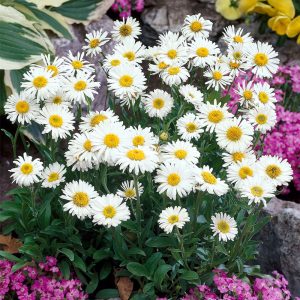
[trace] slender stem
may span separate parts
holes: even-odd
[[[193,224],[194,232],[196,229],[197,223],[198,213],[199,215],[199,210],[201,206],[202,197],[201,196],[201,191],[199,191],[196,199],[195,210],[194,220]]]
[[[140,240],[142,228],[141,227],[141,216],[142,212],[141,205],[140,197],[138,187],[138,177],[135,175],[133,176],[134,180],[134,185],[136,193],[136,199],[137,197],[136,204],[136,217],[138,228],[138,239],[139,247],[141,247],[141,240]]]
[[[188,265],[186,255],[184,246],[184,242],[181,234],[177,226],[176,228],[177,238],[180,246],[182,259],[185,267],[188,269],[190,269]]]
[[[17,154],[16,153],[17,141],[18,137],[21,127],[19,124],[18,126],[13,139],[12,141],[13,151],[13,156],[15,160]]]

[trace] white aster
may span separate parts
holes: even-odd
[[[167,67],[160,75],[165,84],[169,85],[170,86],[174,85],[178,85],[187,81],[190,76],[190,75],[187,69],[181,65],[177,64],[176,66],[175,64]]]
[[[131,37],[136,39],[141,33],[140,25],[138,21],[132,17],[128,17],[127,20],[123,19],[123,21],[115,20],[114,23],[113,28],[111,32],[112,36],[112,38],[118,42],[121,42]]]
[[[255,128],[257,130],[264,134],[268,131],[269,131],[275,126],[276,122],[276,112],[273,108],[269,107],[258,106],[257,108],[254,108],[248,111],[247,116],[247,118],[249,121]]]
[[[233,81],[233,77],[230,75],[230,71],[228,67],[224,64],[217,64],[213,66],[212,66],[206,71],[204,72],[204,76],[208,78],[208,79],[205,83],[209,89],[210,88],[213,87],[217,92],[221,89],[223,89]]]
[[[271,88],[269,84],[266,82],[262,82],[264,83],[258,83],[254,85],[254,103],[256,106],[260,106],[267,107],[275,108],[275,104],[277,101],[275,95],[274,88]]]
[[[222,213],[217,213],[211,218],[212,220],[211,228],[214,236],[217,235],[219,236],[219,241],[224,240],[222,241],[234,240],[235,237],[238,233],[237,225],[235,220],[231,217],[225,213],[220,212]]]
[[[84,57],[84,52],[80,53],[79,51],[76,55],[73,55],[71,51],[69,51],[68,56],[64,58],[64,63],[63,68],[64,72],[65,72],[70,75],[74,75],[76,72],[81,71],[85,73],[90,74],[94,72],[94,68],[92,66]]]
[[[145,146],[152,147],[158,144],[159,140],[159,138],[153,134],[150,127],[142,128],[139,124],[138,127],[129,127],[127,130],[128,138],[130,142],[131,140],[131,146],[137,147],[140,146]]]
[[[187,102],[192,104],[197,108],[198,108],[202,105],[203,101],[203,93],[194,86],[189,84],[185,84],[187,85],[182,85],[179,90],[180,93],[184,98]]]
[[[235,164],[242,161],[243,159],[252,160],[256,160],[256,157],[253,150],[249,148],[242,151],[238,151],[226,152],[222,153],[222,157],[224,161],[223,167],[227,167],[232,164]]]
[[[186,39],[189,40],[195,39],[201,37],[208,37],[209,33],[212,29],[212,22],[203,18],[200,13],[199,14],[193,15],[187,15],[184,21],[184,22],[183,26],[181,30]]]
[[[122,183],[119,190],[118,190],[116,194],[121,197],[127,200],[136,199],[137,195],[135,187],[134,182],[133,180],[129,181],[126,181],[122,182]],[[139,181],[138,183],[138,192],[139,196],[141,196],[144,190],[144,189],[141,183]]]
[[[95,30],[90,33],[87,34],[85,39],[86,45],[84,45],[82,49],[87,52],[85,53],[88,55],[94,56],[102,52],[102,46],[108,42],[109,40],[109,38],[107,38],[108,33],[106,31],[102,31],[102,29],[98,30]]]
[[[181,137],[183,139],[187,141],[191,141],[193,139],[197,140],[201,137],[200,136],[203,131],[202,126],[203,128],[203,123],[200,118],[196,115],[192,113],[186,113],[186,114],[177,120],[176,126],[178,133]]]
[[[228,44],[231,45],[243,45],[243,46],[247,45],[251,45],[252,41],[253,43],[253,39],[250,35],[250,33],[243,34],[243,30],[242,28],[238,28],[237,31],[233,25],[230,25],[224,29],[223,36],[224,41]]]
[[[41,175],[42,181],[42,186],[46,188],[55,188],[65,181],[65,176],[64,176],[66,172],[65,166],[56,162],[47,166],[43,171]]]

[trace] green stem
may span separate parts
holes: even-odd
[[[176,228],[177,238],[180,246],[181,254],[182,258],[185,268],[190,269],[188,264],[187,261],[184,245],[184,242],[181,234],[177,226]]]
[[[195,212],[193,226],[194,231],[196,231],[197,224],[197,220],[199,212],[201,205],[201,191],[199,191],[196,199],[195,208]]]
[[[20,132],[21,128],[21,127],[19,124],[18,126],[14,136],[12,143],[13,149],[13,155],[14,159],[15,159],[17,155],[16,151],[17,143],[18,136]]]
[[[136,199],[137,197],[136,204],[136,217],[138,228],[138,242],[140,248],[141,246],[141,241],[140,239],[142,230],[141,221],[141,216],[142,212],[141,205],[140,197],[138,187],[138,177],[135,175],[133,176],[134,180],[134,185],[136,193]]]

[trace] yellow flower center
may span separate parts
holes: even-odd
[[[231,126],[233,127],[230,127],[227,131],[226,135],[229,140],[235,142],[239,140],[242,136],[242,131],[239,127],[235,126]]]
[[[177,215],[171,215],[168,217],[168,221],[170,224],[174,224],[178,222],[179,220],[179,216]]]
[[[233,55],[234,59],[239,60],[242,58],[242,53],[238,51],[234,52]]]
[[[89,44],[90,48],[96,48],[98,45],[99,47],[100,41],[98,38],[93,38],[95,39],[90,40]]]
[[[241,152],[234,152],[236,153],[232,153],[232,158],[234,162],[237,162],[242,161],[242,160],[245,156],[245,154]]]
[[[245,90],[243,93],[243,95],[244,99],[248,101],[252,99],[253,95],[252,91],[248,90]]]
[[[230,225],[225,220],[221,220],[217,223],[217,227],[220,232],[226,234],[230,232]]]
[[[80,207],[84,207],[88,205],[89,203],[89,197],[87,193],[83,192],[76,192],[73,197],[73,202],[76,206]]]
[[[172,67],[168,68],[168,71],[169,75],[176,75],[180,72],[180,68],[178,67]]]
[[[77,81],[74,85],[74,89],[77,91],[82,91],[86,89],[87,85],[85,81],[81,80]]]
[[[61,104],[62,102],[62,98],[63,97],[57,96],[53,98],[53,103],[56,104]]]
[[[177,51],[174,49],[172,49],[167,52],[167,56],[171,59],[175,59],[177,56]]]
[[[92,148],[92,142],[88,139],[84,142],[83,146],[86,151],[90,152]]]
[[[116,214],[116,210],[113,206],[109,205],[105,207],[104,206],[103,212],[103,216],[104,214],[105,218],[109,218],[112,219]]]
[[[282,172],[280,168],[276,165],[272,164],[273,165],[269,165],[266,169],[266,172],[269,177],[273,179],[274,179],[281,175]]]
[[[208,49],[204,47],[201,47],[196,50],[196,54],[200,57],[207,57],[209,55],[209,51]]]
[[[188,154],[186,150],[182,149],[178,149],[180,150],[176,150],[174,154],[175,154],[176,158],[180,159],[181,160],[186,158],[187,154]]]
[[[192,23],[191,21],[190,27],[191,31],[196,32],[197,32],[201,31],[203,27],[202,28],[202,24],[198,21],[193,21]]]
[[[132,27],[131,26],[127,24],[124,24],[120,27],[119,32],[122,37],[126,37],[131,35],[132,31]]]
[[[62,126],[63,124],[63,118],[61,116],[54,114],[55,115],[51,115],[49,118],[49,124],[53,127],[58,128]]]
[[[135,58],[135,53],[131,51],[129,51],[125,53],[124,52],[123,57],[124,57],[128,59],[129,61],[133,61]]]
[[[240,63],[234,61],[230,61],[229,66],[231,69],[238,69],[240,67]]]
[[[145,155],[144,151],[143,151],[139,149],[132,149],[127,152],[127,157],[131,160],[140,161],[145,159]]]
[[[59,72],[58,68],[54,65],[48,65],[47,68],[48,71],[52,71],[52,77],[53,77],[57,76]]]
[[[105,115],[100,114],[96,114],[98,115],[93,116],[91,120],[90,119],[90,124],[93,128],[94,127],[100,123],[101,122],[108,119]]]
[[[155,100],[154,98],[152,105],[153,103],[153,107],[156,109],[161,109],[163,108],[165,103],[163,99],[161,98],[156,98]]]
[[[115,67],[116,66],[120,65],[121,61],[117,59],[114,59],[110,61],[111,66]]]
[[[268,103],[269,99],[269,97],[267,93],[263,92],[259,92],[259,95],[258,95],[260,102],[262,102],[264,104]]]
[[[209,172],[207,171],[203,171],[201,174],[203,178],[203,180],[207,183],[212,184],[216,184],[217,182],[217,180],[215,176]]]
[[[208,116],[208,120],[213,123],[218,123],[223,120],[224,116],[223,112],[219,110],[211,110],[213,111],[209,112]]]
[[[264,190],[259,186],[253,186],[250,190],[253,196],[257,197],[261,197],[263,194]]]
[[[24,175],[28,175],[32,173],[33,169],[33,165],[30,163],[24,163],[24,165],[23,163],[20,169],[21,171]]]
[[[40,89],[46,86],[48,82],[47,78],[46,78],[43,76],[38,76],[33,79],[33,84],[35,88]]]
[[[29,111],[30,107],[27,101],[21,100],[17,102],[15,107],[17,112],[21,114],[27,113]]]
[[[267,115],[263,114],[258,114],[256,117],[256,122],[260,125],[266,124],[268,119]]]
[[[128,198],[132,198],[136,196],[136,193],[134,189],[128,188],[128,189],[124,191],[125,196]]]
[[[119,145],[120,141],[119,137],[115,134],[107,134],[104,138],[104,143],[107,147],[111,148],[115,148]]]
[[[221,72],[217,71],[214,71],[213,74],[213,79],[217,81],[221,80],[223,76]]]
[[[198,126],[194,123],[191,122],[186,124],[186,128],[187,132],[192,133],[194,133],[198,128]]]
[[[53,182],[58,180],[59,178],[59,174],[57,172],[53,172],[49,174],[48,178],[48,182]]]
[[[164,62],[159,62],[158,64],[158,68],[161,70],[166,68],[169,66]]]
[[[176,173],[172,173],[168,175],[167,180],[168,184],[172,186],[176,186],[180,183],[181,179],[181,177]]]
[[[254,58],[255,64],[259,66],[264,66],[268,63],[268,59],[269,60],[267,55],[263,53],[257,53]]]
[[[132,140],[132,142],[135,147],[139,146],[143,146],[145,142],[145,140],[143,136],[139,135],[135,136]]]
[[[238,35],[233,38],[234,42],[239,43],[243,43],[243,38],[240,36]]]
[[[74,62],[73,60],[71,64],[75,70],[80,69],[83,67],[83,63],[82,62],[78,60],[74,60]]]
[[[239,173],[239,177],[242,179],[246,179],[248,177],[252,177],[253,175],[253,171],[250,167],[246,166],[244,166],[240,168]]]
[[[132,77],[128,75],[123,75],[119,80],[119,82],[120,86],[125,87],[130,87],[133,83],[133,77]]]

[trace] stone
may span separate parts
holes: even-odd
[[[271,217],[271,221],[263,228],[259,235],[260,244],[258,261],[261,266],[263,272],[269,273],[274,270],[282,272],[289,282],[289,288],[294,296],[300,296],[300,261],[299,257],[300,251],[300,204],[273,198],[263,210],[265,215]]]

